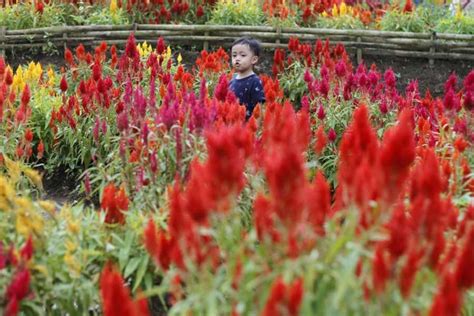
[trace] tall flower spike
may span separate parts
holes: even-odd
[[[150,315],[146,301],[146,299],[138,299],[134,301],[131,299],[129,290],[125,285],[125,283],[122,277],[115,267],[108,263],[103,270],[100,277],[100,291],[104,316],[113,316],[117,315],[128,316],[146,316]]]

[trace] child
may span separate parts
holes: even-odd
[[[265,102],[265,97],[262,83],[259,77],[254,73],[253,68],[258,61],[260,50],[260,44],[256,39],[244,37],[234,41],[231,48],[232,64],[236,72],[229,84],[230,89],[238,98],[241,104],[246,106],[246,119],[248,120],[251,116],[256,104]]]

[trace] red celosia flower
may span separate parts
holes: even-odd
[[[396,81],[395,75],[392,69],[390,68],[385,71],[384,76],[385,85],[392,90],[395,89]]]
[[[334,142],[336,140],[337,136],[337,135],[334,129],[332,128],[331,127],[328,133],[328,139],[330,142]]]
[[[445,94],[443,101],[444,108],[448,110],[459,110],[460,106],[460,101],[458,96],[453,89],[449,89]]]
[[[113,183],[109,183],[104,189],[102,196],[101,207],[106,213],[105,223],[116,223],[125,224],[125,217],[122,211],[126,211],[128,208],[129,200],[122,186],[118,191]]]
[[[10,299],[6,307],[5,312],[5,316],[14,316],[18,315],[19,309],[19,303],[15,296],[11,299]]]
[[[317,172],[313,184],[310,188],[308,194],[308,220],[312,225],[315,233],[320,235],[324,235],[324,225],[326,217],[329,215],[331,203],[330,189],[328,184],[325,178],[321,172]]]
[[[309,19],[312,15],[312,11],[310,7],[306,7],[302,15],[303,21],[305,21],[305,22],[309,20]]]
[[[147,304],[146,298],[132,300],[129,289],[125,286],[125,282],[115,267],[108,263],[102,272],[100,279],[100,291],[104,316],[113,316],[117,315],[130,316],[145,316],[150,315]]]
[[[156,50],[158,54],[159,55],[163,54],[166,49],[166,46],[163,37],[160,36],[158,39],[157,43]]]
[[[12,72],[9,68],[6,72],[5,76],[4,81],[8,87],[9,86],[13,83],[13,77]]]
[[[68,87],[67,81],[64,75],[63,75],[61,80],[60,83],[60,87],[61,91],[65,93],[67,91]]]
[[[326,146],[328,140],[326,135],[324,131],[324,127],[321,125],[316,132],[315,138],[316,137],[315,147],[315,151],[318,155],[319,154],[323,151]]]
[[[385,243],[387,249],[391,256],[392,260],[396,260],[406,252],[408,248],[410,239],[410,233],[411,233],[409,224],[410,224],[406,211],[403,205],[398,205],[393,211],[389,222],[385,225],[388,231],[389,239]]]
[[[437,293],[434,298],[429,315],[430,316],[457,316],[461,314],[462,297],[461,292],[456,283],[456,279],[453,273],[447,272],[442,278],[440,286]]]
[[[254,221],[258,239],[263,242],[265,235],[269,235],[274,243],[280,239],[280,235],[274,227],[274,221],[270,201],[261,195],[258,195],[254,201],[253,212]]]
[[[403,12],[407,13],[410,12],[414,11],[413,10],[413,6],[414,8],[412,1],[413,0],[406,0],[405,7],[404,5]]]
[[[28,84],[26,84],[23,90],[21,98],[21,104],[24,106],[28,105],[29,102],[31,97],[30,89]]]
[[[393,201],[398,195],[402,189],[403,184],[408,175],[409,169],[415,158],[415,141],[412,123],[411,122],[413,114],[408,110],[403,110],[399,118],[399,123],[397,126],[390,129],[384,134],[383,142],[380,153],[380,160],[384,178],[384,185],[387,202]]]
[[[458,136],[455,141],[454,144],[455,148],[460,152],[464,152],[464,151],[468,146],[469,145],[467,141],[461,136]]]
[[[39,14],[43,14],[44,10],[44,3],[40,0],[38,1],[36,1],[35,7],[35,11],[39,13]]]
[[[199,5],[196,11],[196,16],[199,18],[203,16],[204,14],[204,10],[202,6],[200,5]]]
[[[150,219],[147,226],[144,231],[145,245],[146,249],[155,260],[164,270],[168,270],[171,263],[173,247],[173,242],[163,231],[157,232],[156,225],[152,219]]]
[[[458,286],[461,288],[466,289],[470,288],[474,286],[474,249],[474,224],[471,224],[470,230],[466,235],[464,239],[464,244],[459,257],[457,261],[456,268],[456,275]]]
[[[32,133],[31,129],[27,128],[25,132],[25,133],[24,137],[26,142],[30,143],[33,139],[33,131]]]
[[[38,147],[36,150],[37,150],[37,158],[39,159],[43,158],[44,151],[44,147],[43,140],[40,140],[40,144],[39,142]]]
[[[344,60],[342,58],[337,64],[335,70],[337,76],[341,78],[345,77],[346,73],[346,64]]]
[[[125,50],[126,55],[131,59],[135,59],[139,58],[139,53],[136,46],[135,37],[133,31],[128,38]]]
[[[6,67],[5,62],[3,58],[4,57],[0,57],[0,78],[4,76],[3,75],[5,74]]]
[[[410,295],[411,290],[415,277],[416,273],[418,270],[423,253],[423,251],[419,251],[413,247],[409,252],[405,263],[400,273],[400,280],[399,282],[400,286],[400,290],[403,296],[406,300]]]
[[[385,255],[385,249],[379,245],[376,249],[374,255],[372,267],[372,284],[374,289],[377,293],[381,293],[385,289],[385,285],[390,275],[390,269],[388,261]]]
[[[71,67],[73,67],[74,63],[74,58],[72,52],[67,48],[65,49],[65,53],[64,55],[66,63]]]
[[[14,276],[11,282],[8,286],[6,291],[5,296],[7,300],[11,300],[15,298],[18,302],[25,298],[28,294],[30,289],[30,272],[26,269],[19,269]]]
[[[465,93],[463,99],[463,104],[464,108],[468,111],[470,111],[474,110],[474,88],[472,91],[470,90],[466,92]]]
[[[336,201],[338,206],[336,209],[354,201],[357,192],[362,192],[366,198],[358,202],[367,202],[367,198],[371,199],[375,198],[373,195],[378,188],[378,183],[375,182],[377,174],[373,174],[379,170],[371,168],[377,160],[378,148],[378,140],[375,132],[370,124],[367,107],[364,104],[354,111],[353,120],[345,132],[340,145],[340,157],[338,174],[339,184]],[[362,189],[361,187],[367,186],[368,179],[372,181],[372,192],[366,188]],[[367,172],[373,173],[369,178]],[[344,200],[340,199],[344,196]]]
[[[214,94],[215,98],[220,101],[225,101],[228,91],[228,83],[226,74],[222,74],[219,78],[219,81],[215,89]]]
[[[324,119],[326,116],[324,109],[324,108],[321,104],[318,108],[317,113],[317,118],[321,120],[325,120]]]
[[[98,82],[102,75],[102,68],[99,62],[95,62],[93,66],[92,65],[92,69],[93,77],[94,81]]]
[[[457,89],[457,84],[458,78],[454,71],[448,78],[446,82],[445,81],[444,90],[445,94],[449,91],[451,90],[456,91]]]
[[[285,315],[294,316],[298,315],[299,310],[303,297],[304,292],[303,283],[302,279],[296,279],[293,283],[288,285],[284,283],[281,277],[280,277],[275,280],[273,284],[268,298],[261,316],[281,316]]]
[[[299,39],[295,37],[290,37],[288,45],[288,49],[292,52],[294,52],[296,53],[299,49],[300,46]]]
[[[26,261],[30,260],[32,258],[33,252],[33,243],[32,238],[30,235],[26,243],[23,247],[20,252],[22,258]]]

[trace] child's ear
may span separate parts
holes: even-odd
[[[253,57],[252,55],[252,60],[251,61],[254,66],[258,61],[259,57],[258,59],[258,56],[254,55]]]

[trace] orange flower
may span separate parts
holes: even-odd
[[[123,211],[127,211],[129,204],[129,200],[122,186],[118,191],[113,183],[109,183],[104,189],[101,202],[101,207],[106,213],[105,222],[110,224],[115,223],[125,224],[125,217]]]
[[[462,136],[458,136],[455,141],[454,144],[455,148],[461,153],[465,151],[465,150],[469,145],[469,144]]]

